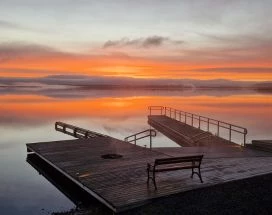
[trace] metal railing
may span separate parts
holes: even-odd
[[[201,130],[210,132],[211,130],[211,126],[215,126],[216,128],[216,135],[225,139],[224,137],[220,136],[220,132],[225,128],[228,132],[228,140],[232,142],[232,137],[233,133],[243,134],[243,143],[241,143],[245,146],[246,141],[247,129],[243,127],[228,123],[218,120],[192,113],[179,110],[170,107],[158,106],[149,106],[148,108],[150,116],[151,115],[164,115],[174,119],[197,128],[201,129]],[[204,124],[206,127],[206,129],[203,128]]]
[[[73,136],[77,138],[84,138],[84,139],[96,137],[105,137],[107,136],[93,131],[92,131],[78,127],[65,123],[61,122],[56,122],[55,125],[55,130],[62,132],[69,135]]]
[[[142,131],[131,135],[124,138],[125,141],[128,142],[134,142],[132,143],[136,144],[137,140],[143,139],[144,138],[149,137],[150,143],[150,150],[152,147],[152,137],[155,137],[156,135],[156,130],[152,129],[148,129],[143,131]]]

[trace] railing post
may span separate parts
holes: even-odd
[[[170,108],[169,112],[170,110],[170,117],[171,119],[172,108]]]
[[[187,112],[185,112],[185,124],[187,124]]]
[[[134,143],[136,146],[136,135],[134,135]]]
[[[193,124],[194,114],[191,114],[192,119],[191,120],[191,124],[193,127]]]
[[[176,108],[174,113],[175,113],[174,117],[175,115],[175,121],[176,119]]]
[[[153,131],[149,130],[150,134],[150,149],[152,149],[152,132]]]
[[[207,129],[209,133],[209,121],[210,119],[208,117],[207,122]]]
[[[219,121],[217,121],[217,136],[219,136]]]
[[[179,121],[181,121],[181,112],[179,110]]]
[[[166,116],[166,107],[164,107],[164,112],[165,114],[164,115]]]
[[[199,124],[198,128],[200,129],[200,124],[201,126],[200,122],[201,118],[199,115]]]
[[[244,141],[243,146],[245,146],[246,142],[246,134],[244,129]]]
[[[231,136],[232,126],[230,124],[229,128],[230,126],[229,131],[229,141],[231,141]]]

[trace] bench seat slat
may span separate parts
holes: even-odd
[[[173,163],[190,162],[201,162],[203,156],[202,155],[200,156],[194,156],[178,157],[171,158],[157,159],[155,161],[155,165],[168,164]]]
[[[190,165],[191,166],[177,166],[173,167],[163,168],[155,169],[155,172],[162,172],[167,171],[178,170],[187,169],[198,168],[198,166],[194,166]]]
[[[200,156],[191,156],[177,157],[163,158],[157,159],[155,159],[159,161],[170,160],[178,160],[176,159],[185,160],[195,160],[196,159],[197,160],[202,159],[203,155],[198,155]]]

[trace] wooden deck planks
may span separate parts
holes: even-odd
[[[27,148],[37,154],[54,167],[73,180],[89,193],[113,210],[118,212],[144,204],[155,198],[169,195],[233,180],[236,180],[253,176],[272,172],[272,157],[270,153],[256,151],[235,146],[219,147],[192,147],[160,148],[151,150],[109,137],[97,137],[89,139],[83,139],[27,144]],[[155,190],[152,183],[147,187],[146,166],[147,162],[153,162],[157,158],[187,155],[191,154],[204,154],[202,169],[203,184],[200,183],[198,177],[190,178],[191,170],[182,170],[158,174],[157,180],[158,190]],[[124,158],[112,160],[102,159],[101,154],[114,153],[122,154]]]

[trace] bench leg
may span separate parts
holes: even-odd
[[[193,178],[193,175],[196,174],[197,174],[201,182],[202,184],[203,182],[201,175],[200,168],[198,168],[198,172],[195,172],[193,167],[192,170],[191,178]]]
[[[200,166],[198,169],[198,175],[200,179],[201,183],[203,183],[202,176],[201,178]]]
[[[155,171],[153,171],[153,176],[152,180],[153,178],[153,183],[156,191],[157,189],[157,187],[155,177]]]
[[[147,165],[147,182],[149,185],[150,173],[150,167],[151,166]]]

